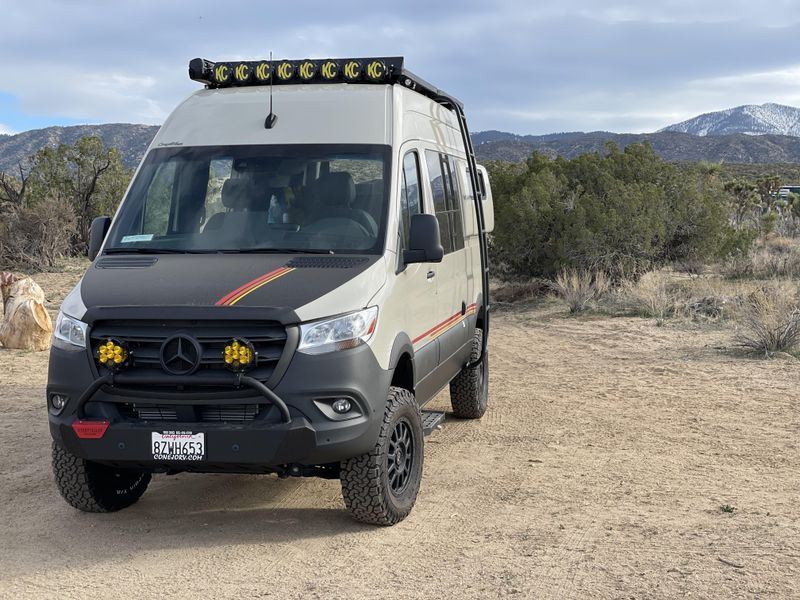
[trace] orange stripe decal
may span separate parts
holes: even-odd
[[[412,340],[412,345],[427,337],[433,339],[443,333],[455,326],[465,318],[475,313],[477,305],[475,304],[470,304],[462,316],[461,310],[444,321],[418,336]]]
[[[215,303],[216,306],[232,306],[254,291],[286,274],[296,269],[287,267],[280,267],[253,280],[228,293]]]

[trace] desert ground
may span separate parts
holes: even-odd
[[[412,516],[393,528],[375,528],[354,523],[343,510],[338,482],[309,479],[278,480],[273,476],[182,475],[156,477],[142,500],[130,509],[109,515],[82,514],[62,501],[50,477],[50,444],[44,400],[48,354],[0,350],[0,598],[125,598],[176,597],[207,598],[614,598],[800,598],[800,450],[800,361],[789,356],[768,360],[745,356],[734,348],[730,328],[670,319],[661,327],[651,319],[595,315],[572,317],[556,302],[544,301],[496,311],[491,339],[490,409],[482,420],[473,422],[450,419],[427,439],[423,486]],[[37,275],[53,311],[80,273],[77,268],[67,273]],[[448,396],[443,393],[433,404],[447,410]]]

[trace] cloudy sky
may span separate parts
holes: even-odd
[[[139,0],[125,3],[102,0],[20,0],[3,3],[0,41],[3,75],[0,79],[0,134],[53,125],[112,122],[161,123],[174,105],[198,87],[186,75],[187,60],[198,55],[212,59],[258,59],[273,51],[276,58],[405,55],[408,68],[465,101],[472,130],[499,129],[523,134],[581,130],[650,131],[704,112],[750,103],[776,102],[800,106],[800,53],[797,46],[800,4],[797,0],[660,0],[625,2],[610,0],[488,0],[373,2],[338,0],[334,2],[286,1]]]

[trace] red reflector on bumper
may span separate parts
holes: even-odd
[[[80,420],[73,422],[72,427],[78,438],[85,439],[101,439],[111,423],[107,420],[95,420],[91,421]]]

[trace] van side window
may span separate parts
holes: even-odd
[[[445,254],[464,248],[464,235],[461,210],[461,195],[455,169],[455,159],[448,155],[426,150],[426,159],[434,203],[434,208],[439,225],[442,244]]]
[[[401,231],[404,248],[408,248],[411,216],[421,212],[421,204],[419,180],[419,170],[417,154],[414,150],[405,154],[403,161],[402,186],[400,199],[401,221]]]

